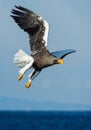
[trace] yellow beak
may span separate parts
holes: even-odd
[[[63,64],[64,61],[61,59],[59,59],[57,60],[58,64]]]

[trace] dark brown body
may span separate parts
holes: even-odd
[[[47,51],[45,49],[43,50],[38,52],[37,54],[33,55],[34,61],[33,66],[36,70],[40,70],[46,67],[52,66],[53,64],[57,64],[57,58],[52,55]]]

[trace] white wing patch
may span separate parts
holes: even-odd
[[[49,25],[47,21],[45,19],[44,21],[45,33],[43,37],[43,39],[45,42],[45,46],[47,46],[48,36],[49,29]]]
[[[45,33],[43,37],[43,39],[45,42],[45,46],[47,46],[48,36],[49,28],[49,24],[48,23],[43,17],[39,16],[38,19],[43,21],[43,22],[45,29]]]
[[[14,64],[18,65],[17,66],[22,68],[31,62],[35,62],[34,61],[33,57],[32,57],[28,55],[22,50],[20,49],[15,55],[13,60]]]

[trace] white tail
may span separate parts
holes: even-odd
[[[17,66],[22,68],[32,61],[33,61],[33,57],[32,57],[28,55],[22,50],[20,49],[15,55],[13,60],[14,64],[18,65]]]

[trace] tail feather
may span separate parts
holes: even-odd
[[[30,62],[31,62],[31,61],[33,58],[25,53],[24,51],[20,49],[15,55],[13,61],[13,63],[19,67],[21,67],[21,68],[25,66]]]

